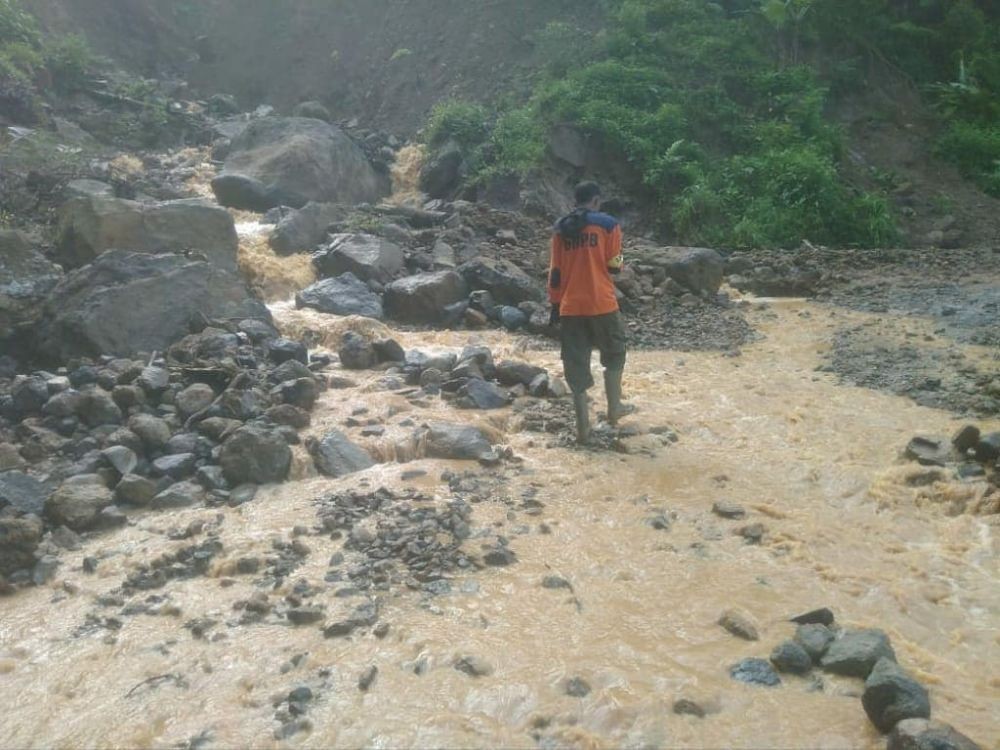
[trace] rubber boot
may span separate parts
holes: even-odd
[[[607,418],[609,426],[616,427],[620,419],[637,411],[633,405],[622,402],[622,387],[623,371],[605,371],[604,377],[607,402],[608,407]]]
[[[577,444],[584,445],[589,442],[591,433],[589,406],[589,400],[585,391],[573,394],[573,401],[576,418]]]

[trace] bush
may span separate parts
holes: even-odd
[[[980,124],[962,121],[958,121],[951,124],[939,138],[936,145],[936,151],[939,156],[955,164],[964,176],[976,181],[981,188],[992,195],[1000,197],[1000,125],[992,123],[988,124]]]
[[[538,166],[542,162],[545,152],[545,131],[535,114],[529,107],[510,111],[500,116],[489,138],[489,146],[492,156],[492,164],[479,174],[483,177],[487,172],[498,174],[523,174]]]
[[[39,44],[40,36],[37,25],[33,17],[22,9],[16,0],[0,0],[0,46],[15,43],[20,43],[35,47]]]
[[[481,105],[461,100],[450,100],[436,105],[431,112],[427,129],[427,139],[430,146],[438,147],[450,140],[455,141],[465,152],[471,152],[484,144],[490,131],[489,114]]]
[[[56,86],[65,91],[79,88],[85,83],[87,75],[96,62],[95,58],[86,40],[80,35],[71,34],[53,39],[45,45],[44,54],[46,66],[52,75]]]

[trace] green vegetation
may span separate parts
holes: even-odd
[[[729,247],[797,245],[803,238],[829,244],[875,246],[892,243],[897,236],[887,197],[893,181],[875,177],[876,192],[867,192],[846,179],[843,134],[828,122],[827,109],[833,97],[865,88],[880,73],[928,93],[947,122],[936,150],[993,193],[1000,185],[1000,24],[971,0],[730,0],[714,4],[698,0],[605,0],[608,28],[591,35],[563,21],[533,33],[542,67],[528,103],[497,115],[468,102],[449,102],[435,109],[428,132],[432,147],[452,138],[462,146],[474,180],[505,173],[528,173],[543,162],[547,132],[558,123],[572,123],[634,174],[634,186],[657,205],[665,228],[680,240]],[[962,70],[959,82],[946,84],[954,70]]]

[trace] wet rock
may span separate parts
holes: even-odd
[[[488,459],[494,455],[490,442],[479,429],[471,426],[436,422],[428,425],[419,435],[425,446],[427,456],[433,458],[464,460],[475,460]]]
[[[309,448],[317,468],[323,474],[332,477],[340,477],[368,469],[375,465],[374,460],[366,451],[350,441],[348,437],[341,432],[335,430],[330,432],[320,441],[315,441],[310,444]]]
[[[361,628],[374,626],[378,620],[378,607],[373,603],[367,603],[356,608],[348,618],[330,625],[324,629],[324,635],[328,638],[344,637]]]
[[[244,424],[239,420],[220,417],[212,417],[199,422],[197,427],[198,431],[209,438],[217,442],[222,442],[236,432]]]
[[[773,687],[781,683],[780,677],[768,661],[757,658],[747,658],[730,668],[730,676],[737,681],[749,684]]]
[[[281,365],[285,363],[295,361],[307,366],[309,360],[307,347],[301,342],[279,337],[267,342],[268,359],[275,364]]]
[[[794,641],[787,641],[774,648],[769,659],[778,671],[800,675],[808,673],[812,669],[813,660],[809,653],[798,643]]]
[[[379,363],[379,359],[372,343],[362,336],[353,332],[348,332],[344,336],[338,353],[343,367],[352,370],[364,370],[372,368]]]
[[[673,705],[673,713],[679,715],[687,715],[694,716],[698,718],[704,718],[707,714],[705,708],[697,702],[689,699],[678,699]]]
[[[170,427],[163,419],[147,414],[140,414],[132,417],[128,424],[129,430],[139,438],[144,448],[150,452],[160,452],[166,447],[172,435]]]
[[[48,387],[44,379],[37,377],[17,378],[11,390],[12,407],[17,419],[21,419],[40,413],[49,400],[49,392]],[[72,415],[78,407],[80,397],[77,394],[72,402]],[[69,397],[57,395],[52,398],[58,403],[65,401]],[[60,416],[67,416],[69,415],[51,411],[47,412]]]
[[[313,408],[320,395],[320,388],[318,383],[312,376],[283,382],[271,390],[271,399],[298,408],[306,413]]]
[[[492,410],[504,408],[510,404],[510,394],[495,384],[478,379],[471,379],[459,390],[459,396],[456,400],[455,405],[462,408],[485,410]]]
[[[997,461],[1000,457],[1000,432],[995,432],[985,435],[980,439],[975,448],[975,457],[977,461],[984,464]]]
[[[950,442],[943,438],[935,438],[918,436],[912,439],[905,449],[904,454],[906,458],[916,461],[922,465],[943,467],[948,465],[954,458]]]
[[[371,665],[359,676],[358,687],[361,692],[367,692],[375,682],[379,671],[377,666]]]
[[[388,283],[404,269],[404,252],[400,246],[388,240],[374,235],[358,234],[343,234],[331,236],[331,245],[313,255],[314,263],[322,275],[333,277],[350,274],[363,282],[376,281],[383,284]]]
[[[9,575],[15,571],[31,568],[35,563],[35,551],[41,541],[43,532],[43,525],[41,519],[34,515],[28,515],[18,518],[0,515],[0,575]]]
[[[541,585],[544,588],[552,590],[563,589],[572,590],[571,583],[561,576],[551,575],[544,578]]]
[[[872,723],[883,733],[888,733],[901,720],[918,718],[929,719],[931,711],[929,697],[926,689],[910,677],[894,660],[882,658],[875,665],[866,681],[862,701],[863,706]]]
[[[758,629],[751,619],[746,613],[736,610],[728,610],[721,615],[717,623],[731,634],[739,638],[750,641],[755,641],[759,640]]]
[[[835,637],[834,633],[825,625],[815,623],[799,625],[794,638],[810,657],[815,664],[819,664]]]
[[[504,360],[495,365],[495,379],[505,386],[510,387],[518,385],[530,385],[538,376],[547,374],[543,368],[517,361]]]
[[[111,198],[90,197],[71,199],[60,209],[56,256],[58,261],[66,268],[78,268],[92,262],[107,251],[126,249],[131,252],[153,254],[195,252],[204,257],[215,267],[233,273],[237,271],[237,255],[238,239],[233,218],[227,211],[206,201],[198,200],[183,200],[149,204]]]
[[[34,325],[41,313],[43,303],[49,293],[58,283],[62,274],[60,269],[49,261],[33,247],[25,235],[16,231],[0,230],[0,340],[11,338],[17,333]]]
[[[722,518],[736,520],[745,518],[747,514],[745,508],[735,503],[727,501],[717,501],[713,506],[712,510],[714,514]]]
[[[287,613],[287,617],[292,624],[297,626],[317,623],[325,618],[325,611],[320,607],[296,607],[291,609]]]
[[[378,177],[362,151],[339,128],[315,119],[266,117],[255,120],[233,140],[220,177],[233,176],[248,178],[266,186],[267,193],[282,200],[266,201],[267,205],[256,202],[252,206],[232,200],[236,197],[225,190],[217,178],[212,186],[221,205],[252,210],[266,210],[282,203],[299,209],[310,201],[354,205],[367,202],[373,203],[388,191],[388,185]]]
[[[703,248],[669,247],[667,248],[638,248],[632,253],[638,263],[661,269],[668,277],[689,291],[702,297],[714,297],[719,291],[724,275],[724,260],[715,250]]]
[[[37,586],[41,586],[52,580],[55,576],[60,563],[58,557],[51,555],[45,555],[36,563],[32,571],[32,583]]]
[[[457,189],[466,169],[465,162],[461,148],[455,142],[449,142],[427,160],[421,170],[419,181],[421,190],[426,193],[432,198],[441,199],[449,199]]]
[[[31,476],[18,471],[8,471],[0,474],[0,509],[10,506],[22,514],[30,514],[41,515],[50,490],[43,483]]]
[[[878,661],[883,658],[894,662],[896,658],[888,637],[882,630],[871,629],[865,630],[848,631],[830,645],[821,662],[823,669],[832,673],[848,676],[867,678]]]
[[[790,622],[802,625],[813,625],[815,624],[827,626],[832,626],[835,620],[835,614],[828,608],[821,608],[790,618]]]
[[[216,490],[227,490],[231,487],[224,475],[222,468],[218,466],[204,466],[199,468],[195,475],[195,479],[204,489],[209,491]]]
[[[156,395],[160,394],[167,389],[169,385],[170,375],[168,370],[164,368],[151,366],[144,368],[136,382],[136,384],[147,393]]]
[[[251,484],[243,484],[233,489],[230,494],[228,503],[230,507],[237,507],[253,501],[257,494],[259,489],[257,485]]]
[[[202,383],[196,383],[178,393],[175,398],[174,404],[181,415],[186,418],[196,414],[206,409],[215,401],[216,395],[211,387]]]
[[[471,677],[477,678],[492,675],[494,671],[494,667],[483,658],[473,655],[463,655],[455,658],[453,662],[454,669]]]
[[[101,510],[111,504],[113,500],[111,492],[104,483],[101,477],[94,475],[81,475],[66,480],[45,502],[45,515],[53,524],[66,526],[75,531],[85,531],[96,527]]]
[[[311,417],[308,411],[288,403],[269,408],[265,413],[265,416],[277,425],[283,425],[292,427],[296,429],[306,429],[311,423]]]
[[[253,427],[242,427],[223,443],[219,461],[227,480],[231,485],[236,486],[246,483],[265,484],[284,481],[287,477],[291,466],[292,454],[288,445],[278,434]]]
[[[182,255],[147,255],[111,249],[89,265],[70,273],[54,290],[45,306],[39,330],[38,346],[48,356],[59,359],[107,353],[126,356],[139,351],[165,351],[171,343],[188,334],[191,317],[197,312],[209,318],[230,319],[259,318],[269,322],[272,318],[266,307],[251,296],[244,282],[234,273],[200,260],[190,259]]]
[[[981,746],[945,723],[919,718],[903,720],[896,724],[888,739],[887,750],[982,750]]]
[[[122,423],[122,412],[110,394],[100,389],[93,389],[82,393],[77,409],[77,413],[81,420],[89,427],[96,427],[104,425],[117,425]]]
[[[543,294],[542,285],[514,264],[505,260],[480,257],[459,266],[458,272],[465,280],[470,290],[485,290],[490,292],[493,299],[500,304],[515,307],[526,301],[541,301]]]
[[[200,485],[190,482],[178,482],[159,493],[151,500],[151,506],[158,510],[189,507],[200,503],[204,500],[204,492]]]
[[[410,323],[433,324],[443,321],[445,307],[464,300],[468,294],[468,288],[463,278],[452,270],[414,275],[393,282],[386,287],[384,301],[386,314],[393,319]]]
[[[269,244],[276,254],[283,256],[310,251],[325,240],[330,225],[343,220],[346,214],[345,207],[334,204],[310,202],[300,210],[290,212],[279,220],[269,239]]]
[[[590,694],[591,690],[591,686],[583,679],[579,677],[573,677],[566,682],[565,689],[566,694],[572,697],[583,698]]]
[[[760,523],[755,523],[740,528],[736,530],[735,534],[742,537],[748,545],[760,545],[766,532],[766,527]]]
[[[964,453],[976,447],[980,439],[981,435],[980,429],[974,425],[966,425],[956,432],[952,439],[952,444],[955,449],[961,453]]]
[[[517,562],[517,557],[514,551],[505,546],[500,545],[495,548],[487,552],[483,557],[484,564],[493,567],[507,567]]]
[[[153,472],[155,476],[165,476],[175,480],[180,480],[191,476],[196,469],[197,460],[194,454],[190,453],[169,455],[158,458],[153,461],[152,466]]]
[[[16,446],[10,443],[4,443],[0,442],[0,477],[3,473],[25,468],[27,463],[20,454]],[[2,493],[0,495],[0,501],[2,501]]]
[[[337,277],[325,279],[314,284],[296,294],[296,307],[300,309],[304,308],[313,309],[323,313],[343,316],[354,315],[381,320],[385,317],[381,298],[352,273],[345,273]]]
[[[157,482],[137,475],[128,474],[124,476],[115,488],[115,503],[143,507],[149,506],[162,488]]]

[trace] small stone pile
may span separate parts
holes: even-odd
[[[987,478],[991,474],[995,484],[1000,468],[1000,432],[983,434],[978,426],[970,424],[963,427],[949,440],[942,437],[914,437],[907,446],[904,453],[905,458],[919,463],[924,466],[950,468],[959,479]]]
[[[291,445],[299,442],[298,430],[310,424],[310,411],[327,382],[318,372],[323,361],[308,366],[307,349],[298,343],[282,339],[269,324],[255,320],[203,322],[201,330],[178,341],[163,355],[142,355],[142,359],[103,357],[93,360],[78,360],[52,371],[41,370],[0,382],[0,576],[10,585],[44,582],[54,574],[58,544],[41,544],[47,530],[73,535],[126,524],[125,508],[171,509],[199,504],[238,504],[253,497],[256,485],[286,480],[292,461]]]

